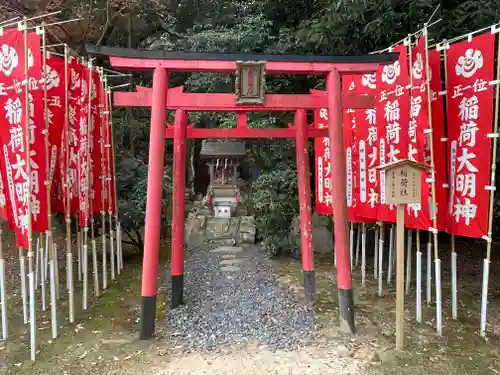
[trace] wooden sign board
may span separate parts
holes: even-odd
[[[387,164],[377,168],[385,171],[386,200],[387,204],[393,204],[397,205],[402,204],[408,204],[421,203],[421,172],[429,168],[425,165],[408,160],[402,160],[393,163]]]
[[[236,71],[236,82],[235,86],[236,90],[236,104],[264,104],[265,86],[265,69],[266,61],[236,61],[237,68]]]

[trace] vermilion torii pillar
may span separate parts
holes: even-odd
[[[314,254],[312,233],[311,210],[312,212],[311,200],[309,156],[307,129],[308,128],[306,111],[302,110],[295,111],[294,125],[296,132],[296,156],[298,180],[299,204],[299,208],[301,232],[301,253],[304,282],[304,291],[306,300],[309,305],[313,307],[315,300],[315,289]]]
[[[142,293],[140,323],[140,339],[146,339],[153,337],[155,326],[159,256],[162,201],[165,149],[166,110],[165,105],[168,87],[168,75],[165,68],[158,67],[154,70],[153,77],[152,111],[151,116],[150,139],[147,194],[145,228],[142,282]]]
[[[333,220],[334,224],[335,248],[335,252],[337,268],[337,278],[339,299],[340,321],[341,329],[355,334],[354,304],[353,296],[348,234],[348,217],[346,191],[346,182],[345,159],[343,138],[341,102],[341,78],[338,70],[334,69],[326,75],[326,86],[328,101],[328,118],[329,120],[328,133],[330,141],[330,155],[332,171],[332,175],[335,176],[335,183],[336,189],[332,195]]]
[[[174,137],[173,186],[172,203],[173,207],[172,214],[172,242],[171,265],[171,308],[177,307],[183,303],[183,285],[184,255],[184,230],[185,208],[186,176],[187,142],[186,134],[187,122],[187,115],[185,111],[181,110],[177,110],[175,114],[174,127]]]

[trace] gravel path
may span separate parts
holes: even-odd
[[[263,346],[272,351],[281,350],[293,350],[314,341],[318,330],[315,322],[314,313],[308,310],[296,300],[290,291],[279,283],[273,274],[270,262],[259,250],[257,246],[233,247],[227,246],[219,247],[213,246],[187,251],[185,262],[185,305],[167,313],[166,325],[168,332],[168,341],[177,347],[182,346],[185,351],[219,351],[226,346],[245,346],[249,344]]]

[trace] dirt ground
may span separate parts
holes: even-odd
[[[16,250],[7,248],[8,262],[11,267],[9,279],[9,341],[0,348],[0,373],[25,375],[46,374],[134,374],[138,375],[251,374],[360,374],[368,375],[391,374],[399,375],[412,374],[500,374],[500,353],[498,347],[498,335],[500,331],[500,293],[498,289],[500,274],[494,272],[500,265],[498,257],[492,260],[491,271],[488,337],[486,341],[479,336],[480,287],[482,275],[481,267],[485,243],[456,243],[459,254],[459,320],[454,322],[450,317],[450,282],[448,249],[444,244],[441,250],[443,266],[444,336],[436,338],[434,323],[435,307],[424,305],[424,318],[421,326],[415,322],[415,288],[406,299],[405,330],[405,352],[394,352],[394,280],[391,287],[384,282],[384,297],[376,297],[376,284],[370,266],[367,276],[367,286],[360,288],[360,269],[354,269],[357,300],[357,336],[347,336],[338,331],[337,296],[334,268],[327,259],[317,259],[317,314],[322,326],[322,334],[316,346],[298,348],[291,352],[272,352],[265,347],[251,346],[245,349],[223,348],[217,353],[186,353],[166,342],[161,322],[165,307],[166,278],[161,274],[157,316],[160,328],[154,341],[138,341],[141,264],[138,256],[126,258],[125,270],[99,299],[92,298],[87,311],[81,311],[81,286],[78,287],[76,323],[70,325],[67,319],[67,296],[63,292],[59,306],[59,337],[53,342],[50,337],[50,311],[38,312],[38,357],[36,363],[29,362],[29,332],[22,322],[20,298],[17,288]],[[300,263],[290,259],[281,259],[274,262],[276,274],[300,299],[303,293]],[[368,257],[368,264],[373,261]]]

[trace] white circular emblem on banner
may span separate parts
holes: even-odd
[[[401,71],[400,65],[399,61],[397,61],[392,64],[384,66],[382,73],[382,81],[388,84],[393,84],[400,75]]]
[[[466,78],[470,78],[482,67],[484,63],[483,56],[480,50],[467,49],[465,55],[460,57],[458,60],[455,68],[457,76],[462,76]]]
[[[18,65],[18,56],[17,52],[14,47],[12,47],[6,44],[3,44],[0,49],[0,72],[4,72],[5,76],[10,76],[13,71]]]

